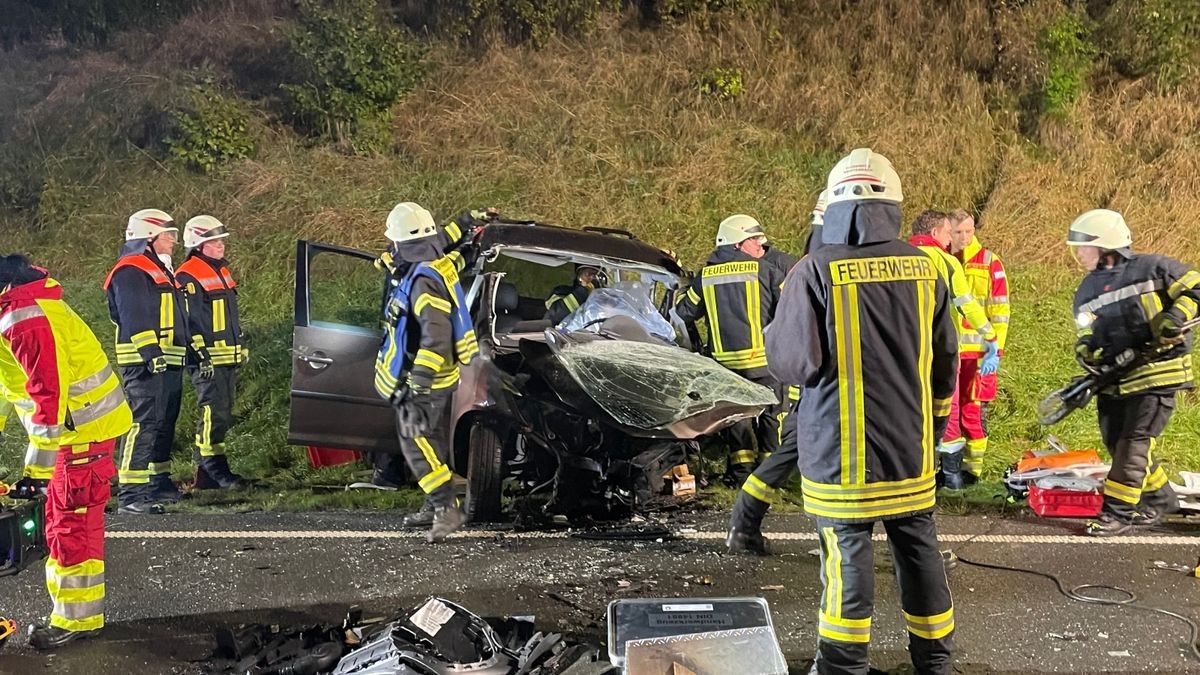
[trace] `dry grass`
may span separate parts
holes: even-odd
[[[261,350],[261,402],[251,413],[261,445],[277,447],[284,418],[277,382],[286,381],[292,250],[297,237],[333,241],[367,249],[378,246],[385,212],[397,201],[418,200],[444,216],[463,206],[492,202],[510,212],[568,224],[624,227],[697,263],[709,250],[717,221],[735,211],[758,215],[781,246],[798,249],[826,172],[844,151],[866,144],[890,156],[904,180],[908,219],[927,207],[980,207],[985,238],[1015,271],[1014,335],[1004,382],[1016,401],[998,434],[996,466],[1039,438],[1031,402],[1070,373],[1068,291],[1078,280],[1062,242],[1065,227],[1080,211],[1103,205],[1126,212],[1138,246],[1198,262],[1200,234],[1190,217],[1200,186],[1200,82],[1166,95],[1140,83],[1100,79],[1065,121],[1043,123],[1032,138],[1022,134],[1020,100],[1040,77],[1032,36],[1061,10],[1057,0],[991,4],[985,0],[832,2],[808,0],[788,12],[729,18],[708,33],[686,25],[647,31],[631,26],[628,16],[610,16],[601,30],[586,41],[556,42],[541,51],[498,46],[477,57],[441,45],[432,48],[432,76],[394,111],[395,155],[377,158],[350,158],[311,144],[264,119],[256,126],[259,154],[214,176],[197,176],[133,150],[55,178],[41,232],[29,228],[28,216],[0,214],[0,249],[26,248],[69,279],[87,317],[100,323],[105,315],[94,285],[108,268],[128,212],[152,205],[182,218],[209,211],[235,229],[234,259],[254,262],[253,274],[243,273],[247,322],[266,332],[279,353]],[[116,51],[74,59],[20,53],[0,64],[0,86],[11,84],[19,95],[0,103],[0,122],[14,116],[59,118],[106,87],[157,95],[149,83],[200,66],[221,74],[279,44],[275,3],[264,0],[233,12],[214,11],[187,19],[156,49],[122,42]],[[732,102],[701,96],[698,78],[715,67],[740,69],[746,90]],[[1182,406],[1178,428],[1195,431],[1200,419],[1194,397]],[[1167,453],[1188,466],[1200,463],[1177,435]],[[1080,422],[1066,432],[1073,441],[1095,444],[1090,423]]]

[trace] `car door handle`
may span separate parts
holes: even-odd
[[[303,354],[298,354],[297,357],[302,361],[306,362],[314,369],[322,369],[334,363],[333,359],[328,357],[322,356]]]

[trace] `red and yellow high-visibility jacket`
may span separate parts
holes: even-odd
[[[982,246],[975,237],[958,256],[962,264],[973,296],[982,306],[995,332],[999,350],[1002,355],[1005,346],[1010,314],[1009,294],[1006,274],[1002,261],[996,254]],[[960,359],[976,359],[982,356],[984,350],[982,343],[965,343],[960,346]],[[961,332],[970,331],[970,325],[964,318],[961,322]]]
[[[46,275],[41,279],[13,287],[0,295],[0,383],[11,392],[22,392],[34,405],[29,431],[31,444],[37,449],[36,457],[27,458],[26,475],[35,478],[51,478],[57,451],[60,447],[110,440],[124,434],[132,426],[132,415],[117,377],[112,370],[97,338],[83,321],[62,299],[62,287]]]

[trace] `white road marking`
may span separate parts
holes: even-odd
[[[426,535],[422,530],[246,530],[230,531],[175,530],[171,531],[108,531],[108,539],[276,539],[309,540],[332,539],[421,539]],[[1200,536],[1147,535],[1100,538],[1077,535],[989,534],[941,534],[938,539],[943,543],[966,543],[1070,545],[1099,546],[1130,545],[1184,546],[1200,546]],[[571,532],[521,532],[486,530],[469,530],[452,534],[450,539],[489,539],[496,538],[526,540],[569,539]],[[816,534],[811,532],[767,532],[768,538],[774,541],[817,542]],[[723,541],[726,535],[718,531],[678,531],[675,535],[686,540]],[[877,541],[887,540],[883,534],[876,534],[873,538]]]

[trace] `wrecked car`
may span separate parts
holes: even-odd
[[[475,240],[475,264],[460,275],[480,344],[481,356],[464,369],[452,413],[452,469],[466,481],[464,508],[474,522],[499,521],[506,487],[518,494],[544,494],[549,512],[569,518],[574,512],[613,513],[636,506],[655,490],[654,478],[683,460],[696,439],[755,416],[775,401],[773,394],[680,345],[688,340],[670,311],[675,293],[686,286],[688,276],[672,257],[622,231],[595,228],[579,230],[533,223],[502,222],[486,226]],[[373,364],[381,338],[380,311],[387,288],[387,276],[373,267],[374,253],[301,240],[297,250],[289,443],[379,452],[399,452],[391,407],[373,391]],[[557,326],[545,318],[547,297],[555,286],[572,283],[577,264],[601,269],[610,281]]]

